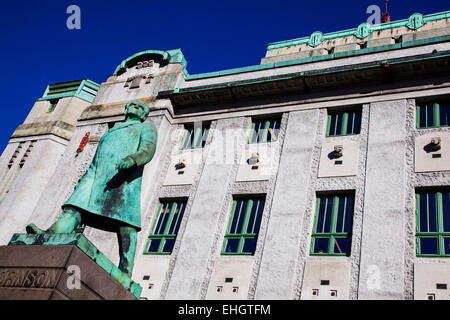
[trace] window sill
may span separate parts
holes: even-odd
[[[326,138],[336,138],[341,137],[352,136],[356,136],[360,135],[360,133],[356,133],[354,134],[348,134],[332,135],[326,135]]]

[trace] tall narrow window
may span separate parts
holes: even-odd
[[[352,225],[354,205],[354,196],[349,194],[344,194],[340,195],[331,195],[317,196],[316,208],[316,212],[312,236],[311,255],[341,255],[346,256],[350,255]]]
[[[418,256],[450,256],[450,205],[449,190],[444,191],[416,192],[416,252]]]
[[[327,125],[326,133],[327,137],[334,136],[351,135],[360,133],[361,119],[361,110],[352,110],[354,111],[338,112],[331,112],[328,114]]]
[[[160,205],[158,209],[157,216],[153,224],[151,233],[148,239],[146,249],[147,247],[146,253],[153,254],[171,254],[174,246],[177,235],[184,213],[186,205],[186,201],[161,201]]]
[[[265,200],[260,198],[253,198],[251,199],[244,199],[234,200],[233,203],[229,222],[225,236],[222,251],[222,255],[253,255],[255,251],[264,206]]]
[[[199,123],[201,122],[193,124],[185,124],[185,131],[182,140],[180,148],[182,150],[202,148],[205,146],[207,137],[209,130],[209,123]]]
[[[450,103],[449,102],[445,103],[424,103],[416,106],[416,127],[420,128],[441,127],[450,125]]]
[[[280,124],[281,118],[275,118],[273,119],[257,120],[253,120],[249,138],[247,142],[251,144],[255,143],[259,143],[274,142],[278,140],[278,136],[280,128]]]

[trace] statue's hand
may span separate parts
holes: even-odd
[[[124,158],[116,165],[116,169],[118,170],[122,170],[127,169],[135,165],[136,164],[133,158],[132,158],[128,156]]]

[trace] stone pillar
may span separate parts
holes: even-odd
[[[266,238],[255,295],[255,299],[292,299],[292,285],[295,280],[295,269],[301,233],[301,225],[307,201],[308,188],[311,168],[311,161],[318,122],[319,110],[312,110],[293,112],[289,113],[289,118],[286,135],[284,141],[276,183]]]
[[[244,118],[219,120],[213,134],[213,139],[206,160],[186,227],[172,275],[165,299],[199,299],[202,283],[206,274],[208,260],[211,250],[211,246],[217,230],[217,224],[219,216],[230,180],[236,152],[241,149],[236,146],[244,140],[245,143]]]
[[[366,175],[362,233],[360,275],[358,299],[404,299],[404,261],[405,233],[404,228],[405,220],[406,165],[406,120],[407,100],[394,100],[370,104],[370,109]]]

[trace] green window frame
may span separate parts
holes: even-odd
[[[203,148],[205,145],[209,130],[209,124],[202,124],[198,126],[191,124],[185,124],[185,129],[183,136],[180,146],[180,150],[185,150]]]
[[[281,118],[273,118],[271,119],[257,120],[253,119],[248,142],[250,144],[261,143],[274,142],[278,140],[278,134],[279,136]]]
[[[450,103],[436,103],[426,103],[416,106],[416,128],[420,129],[427,128],[444,127],[450,125]]]
[[[361,123],[361,110],[351,110],[343,112],[329,112],[327,119],[326,137],[336,136],[355,135],[360,133]]]
[[[354,194],[336,194],[334,195],[318,195],[316,202],[316,211],[313,228],[310,255],[345,256],[349,256],[351,249],[352,230],[354,205]]]
[[[157,216],[154,221],[152,227],[151,232],[148,238],[146,246],[145,254],[171,255],[173,249],[186,206],[186,201],[161,201],[157,212]]]
[[[261,198],[250,198],[246,199],[235,199],[233,202],[230,217],[225,236],[222,248],[222,255],[253,255],[255,251],[264,208],[265,200]]]
[[[449,190],[441,190],[439,191],[424,191],[416,192],[416,255],[420,257],[450,257],[450,195]]]

